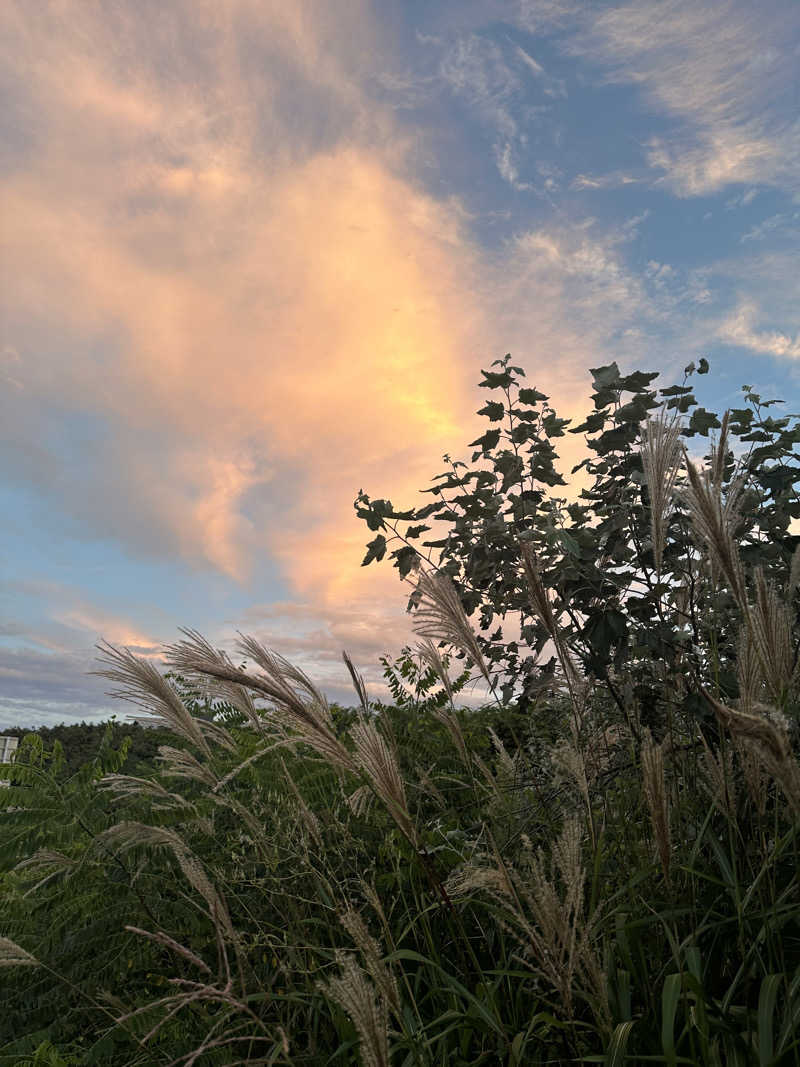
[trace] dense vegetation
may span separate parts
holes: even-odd
[[[12,1064],[288,1064],[443,1065],[573,1063],[799,1064],[800,1056],[800,909],[798,851],[800,772],[797,757],[800,550],[790,525],[800,517],[800,424],[745,387],[742,405],[719,418],[694,400],[691,364],[681,385],[657,390],[654,373],[622,375],[615,364],[594,370],[593,412],[571,431],[506,356],[480,382],[497,396],[481,410],[491,422],[469,464],[449,461],[426,509],[401,511],[360,491],[355,508],[374,534],[364,564],[389,556],[410,584],[419,645],[383,662],[393,704],[370,702],[360,673],[344,654],[359,702],[353,709],[330,706],[305,674],[249,637],[240,641],[241,667],[190,631],[168,651],[169,677],[124,649],[102,646],[102,671],[159,729],[157,756],[130,764],[135,734],[111,723],[81,766],[67,761],[62,741],[33,733],[22,741],[0,817],[0,1061]],[[567,432],[586,434],[585,486],[575,501],[560,497],[555,441]],[[477,711],[456,708],[456,697],[472,677],[483,681],[491,700]],[[504,638],[511,620],[519,623],[520,639]]]
[[[84,765],[96,759],[103,745],[109,724],[113,728],[112,733],[115,744],[128,740],[125,768],[129,774],[150,774],[160,746],[171,743],[173,737],[169,731],[135,722],[117,722],[115,717],[107,723],[83,722],[36,728],[35,732],[45,751],[52,753],[57,750],[59,761],[63,761],[63,770],[68,776],[74,774]],[[9,728],[5,727],[1,730],[5,735],[16,736],[21,739],[31,733],[30,729],[19,727]]]

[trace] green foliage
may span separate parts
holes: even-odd
[[[447,692],[439,686],[439,680],[435,670],[431,667],[425,665],[419,654],[415,656],[411,648],[406,645],[394,662],[390,662],[388,655],[380,657],[380,661],[384,668],[383,674],[395,705],[400,708],[413,706],[416,710],[422,712],[444,707],[448,700]],[[462,691],[471,679],[471,671],[465,670],[455,679],[451,679],[451,691],[455,694]],[[445,654],[442,658],[446,669],[450,667],[451,657]]]
[[[453,704],[472,676],[466,668],[446,687],[425,658],[410,648],[381,660],[393,703],[331,708],[299,671],[250,642],[244,652],[260,666],[250,673],[195,641],[168,679],[170,698],[134,660],[126,667],[156,727],[66,728],[25,736],[0,799],[0,1063],[53,1065],[388,1064],[419,1067],[557,1063],[800,1064],[800,769],[797,754],[800,553],[789,525],[798,518],[798,422],[768,415],[772,405],[745,387],[743,406],[722,419],[698,407],[689,381],[709,365],[688,366],[683,384],[655,391],[653,373],[622,374],[616,364],[593,370],[593,410],[575,431],[588,435],[582,493],[571,503],[560,497],[554,441],[567,429],[538,390],[517,387],[523,372],[504,358],[479,385],[503,396],[481,409],[493,426],[474,443],[473,468],[452,462],[429,507],[406,513],[359,493],[358,511],[373,533],[366,563],[387,553],[406,578],[424,559],[411,542],[432,531],[425,518],[451,525],[449,537],[424,542],[455,581],[464,608],[487,622],[519,612],[524,641],[503,643],[502,624],[483,644],[504,696],[472,711]],[[692,480],[683,467],[664,506],[663,558],[655,559],[654,487],[642,461],[642,423],[662,405],[681,416],[684,442],[702,442],[713,477]],[[724,529],[707,537],[699,520],[701,490],[718,510]],[[442,652],[445,671],[466,654]]]
[[[51,727],[38,727],[35,732],[45,749],[52,749],[57,741],[63,754],[65,770],[72,775],[82,767],[96,758],[106,738],[108,726],[107,722],[84,723],[62,724]],[[171,736],[167,732],[136,723],[118,722],[112,717],[114,737],[118,744],[124,740],[128,742],[126,765],[128,773],[135,774],[152,766],[160,745],[168,743]],[[23,738],[32,731],[24,728],[3,728],[5,734]]]
[[[616,363],[593,369],[593,412],[570,433],[584,433],[590,455],[572,473],[584,470],[589,482],[572,505],[547,491],[565,483],[557,472],[554,439],[563,436],[568,422],[556,417],[543,393],[517,386],[525,372],[506,358],[494,362],[504,370],[484,373],[480,386],[501,392],[505,400],[487,403],[478,413],[505,424],[473,442],[472,467],[444,456],[451,470],[435,478],[433,504],[403,513],[361,491],[355,503],[357,515],[379,534],[381,559],[393,540],[403,544],[388,554],[404,579],[425,559],[453,579],[468,618],[479,610],[479,626],[485,632],[498,618],[502,624],[489,636],[477,635],[484,656],[502,681],[502,700],[529,699],[556,666],[539,658],[550,637],[531,607],[520,566],[520,541],[530,542],[570,647],[591,676],[603,679],[624,661],[640,687],[653,686],[654,663],[661,683],[663,667],[685,673],[687,659],[700,642],[700,618],[716,630],[718,665],[693,660],[690,667],[707,683],[718,666],[724,673],[733,658],[732,627],[736,617],[709,586],[706,598],[692,600],[688,619],[673,592],[689,584],[697,594],[695,543],[686,509],[679,500],[670,517],[662,572],[655,574],[650,527],[650,510],[639,446],[641,422],[662,405],[684,417],[686,441],[722,426],[718,417],[699,406],[688,382],[696,369],[690,364],[682,385],[652,389],[657,372],[621,374]],[[745,407],[731,412],[724,487],[740,475],[745,479],[740,522],[736,532],[745,564],[764,567],[779,582],[786,582],[791,556],[800,539],[789,528],[800,516],[798,447],[800,427],[795,417],[767,417],[768,403],[744,386]],[[521,634],[531,653],[525,656],[518,642],[502,640],[507,615],[518,615]],[[429,528],[414,524],[431,518],[450,527],[446,535],[412,545]],[[415,591],[409,599],[409,611],[420,603]],[[437,559],[422,553],[423,548],[439,550]],[[380,558],[371,551],[363,565]],[[704,359],[697,374],[709,371]],[[403,534],[397,523],[411,523]]]

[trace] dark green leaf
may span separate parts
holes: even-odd
[[[618,387],[620,380],[620,374],[618,366],[616,362],[612,362],[610,365],[589,369],[593,377],[593,386],[596,391],[612,387]]]
[[[519,399],[522,403],[534,406],[541,402],[547,401],[549,397],[534,388],[521,388],[518,393]]]
[[[484,453],[496,447],[499,441],[501,433],[501,429],[487,430],[481,437],[470,443],[470,447],[479,446]]]
[[[505,409],[503,403],[490,401],[482,408],[476,412],[480,415],[486,415],[492,421],[498,421],[502,419],[505,413]]]
[[[706,437],[710,429],[715,428],[720,428],[721,424],[716,414],[701,407],[695,410],[692,414],[689,425],[689,430],[693,433],[698,433]]]
[[[383,559],[386,549],[386,538],[380,533],[375,539],[367,544],[368,551],[362,562],[361,566],[366,566],[373,560],[379,561]]]

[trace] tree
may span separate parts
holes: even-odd
[[[530,544],[562,637],[586,676],[601,680],[620,706],[633,699],[648,707],[644,719],[665,720],[664,693],[680,694],[682,710],[700,712],[697,686],[685,687],[687,675],[715,686],[724,699],[736,698],[736,603],[723,574],[702,581],[699,569],[706,566],[690,518],[684,446],[719,429],[719,442],[709,441],[720,492],[735,512],[734,536],[744,565],[784,587],[799,538],[789,532],[791,521],[800,517],[797,415],[773,418],[768,411],[773,405],[744,385],[744,404],[722,418],[698,405],[690,380],[709,371],[706,360],[687,366],[682,384],[655,390],[656,372],[622,374],[616,363],[593,369],[593,410],[571,433],[585,433],[589,457],[571,471],[585,469],[592,482],[573,503],[547,492],[567,484],[557,471],[554,439],[564,435],[569,420],[559,419],[543,392],[518,386],[525,372],[504,356],[478,385],[503,395],[478,411],[495,425],[473,443],[472,466],[443,457],[451,469],[433,479],[435,502],[417,510],[397,511],[387,499],[372,500],[361,490],[353,506],[375,536],[362,565],[383,559],[392,542],[402,542],[389,553],[403,579],[426,563],[452,578],[467,617],[478,611],[481,630],[502,621],[490,637],[476,636],[485,659],[503,681],[501,692],[506,703],[516,694],[524,703],[555,676],[555,657],[540,662],[551,636],[531,604],[521,565],[521,543]],[[517,615],[528,655],[516,640],[503,643],[503,626],[509,613]],[[415,544],[430,528],[430,518],[449,525],[448,535]],[[713,630],[714,658],[700,652],[700,627]],[[417,589],[407,603],[410,612],[420,604]],[[677,687],[663,688],[668,676],[677,680]],[[419,549],[438,549],[437,560]]]

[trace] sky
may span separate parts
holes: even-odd
[[[436,0],[6,0],[0,7],[0,716],[0,727],[97,719],[131,710],[104,695],[108,682],[91,675],[100,638],[152,658],[187,625],[228,650],[241,629],[305,669],[331,699],[356,703],[340,653],[346,648],[376,698],[386,695],[379,658],[413,640],[405,586],[389,563],[360,567],[370,533],[352,509],[359,489],[408,509],[431,501],[419,493],[485,429],[480,371],[508,351],[564,417],[580,418],[590,405],[590,368],[616,360],[623,370],[659,370],[670,385],[690,360],[709,359],[701,400],[716,411],[737,403],[743,383],[800,410],[800,4],[785,0]],[[581,447],[577,436],[566,445],[567,462]]]

